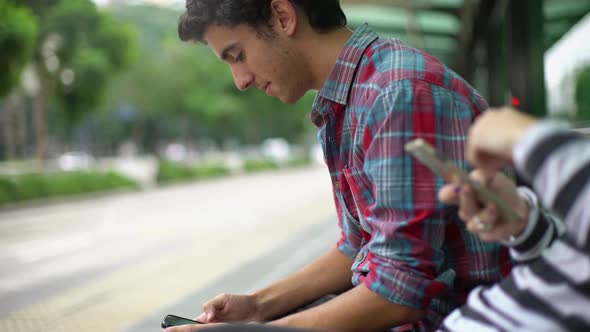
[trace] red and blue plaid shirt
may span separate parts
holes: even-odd
[[[354,285],[364,284],[374,292],[394,303],[425,310],[427,315],[420,323],[399,327],[393,330],[431,331],[438,326],[442,318],[458,305],[464,303],[468,292],[477,285],[496,282],[510,270],[509,255],[500,245],[483,243],[475,236],[467,232],[455,209],[444,206],[437,201],[437,191],[444,182],[403,150],[405,143],[420,136],[465,168],[464,147],[469,127],[476,116],[488,107],[486,102],[469,84],[435,58],[395,39],[380,39],[366,24],[356,30],[341,53],[327,81],[314,102],[311,119],[320,129],[318,135],[331,176],[336,205],[342,234],[337,247],[355,261],[352,267]]]

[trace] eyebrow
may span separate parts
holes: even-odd
[[[238,42],[234,42],[227,46],[222,50],[220,58],[226,62],[229,56],[229,52],[237,48],[238,44]]]

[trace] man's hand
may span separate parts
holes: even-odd
[[[255,297],[251,295],[220,294],[208,302],[203,307],[203,313],[196,318],[196,320],[207,323],[222,322],[262,322],[263,320]]]
[[[493,109],[486,112],[477,118],[470,130],[467,151],[467,156],[470,162],[477,168],[494,171],[500,170],[506,166],[512,164],[512,157],[513,149],[521,139],[526,131],[538,122],[538,120],[528,115],[510,108],[503,108],[498,110]]]
[[[443,202],[449,204],[459,204],[459,217],[466,222],[469,231],[478,235],[482,240],[490,242],[505,240],[511,236],[515,236],[519,234],[525,229],[528,219],[529,208],[526,200],[519,195],[513,182],[506,176],[502,173],[491,174],[476,170],[469,174],[471,178],[480,183],[493,192],[504,202],[515,211],[520,218],[516,219],[508,219],[503,217],[499,212],[496,206],[492,204],[483,205],[477,198],[476,194],[472,188],[466,185],[453,184],[449,184],[443,187],[439,192],[439,199]]]
[[[186,325],[170,327],[165,329],[164,332],[192,332],[201,331],[212,327],[224,325],[223,323],[214,323],[212,324],[204,324]]]

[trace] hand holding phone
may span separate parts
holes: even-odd
[[[163,320],[161,324],[161,328],[166,328],[174,326],[188,325],[201,324],[205,324],[202,322],[186,318],[173,315],[167,315]]]
[[[520,219],[517,213],[507,204],[493,192],[489,190],[479,183],[472,180],[466,172],[465,172],[450,159],[422,139],[418,138],[410,142],[405,145],[405,150],[432,170],[433,172],[442,177],[448,182],[452,182],[457,181],[468,185],[473,188],[479,200],[485,204],[490,203],[495,205],[504,217],[512,220],[516,220]]]

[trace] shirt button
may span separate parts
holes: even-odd
[[[356,260],[358,261],[362,260],[363,256],[362,253],[360,253],[356,256]]]
[[[335,181],[334,185],[337,190],[340,190],[341,189],[341,185],[340,181]]]

